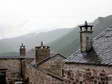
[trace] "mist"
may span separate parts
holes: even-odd
[[[82,23],[86,20],[90,22],[91,22],[98,17],[110,15],[112,14],[111,8],[112,10],[112,4],[111,6],[112,1],[110,0],[106,1],[108,0],[71,0],[34,0],[1,0],[0,3],[0,38],[8,38],[15,37],[23,35],[34,32],[38,33],[40,32],[44,32],[60,28],[71,28],[76,26]]]

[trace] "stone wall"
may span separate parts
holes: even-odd
[[[15,79],[19,76],[20,70],[20,61],[16,59],[0,59],[0,68],[3,69],[7,69],[6,72],[6,79],[10,81],[14,80]]]
[[[107,66],[102,65],[98,66],[99,65],[93,65],[85,64],[71,63],[65,63],[64,65],[64,69],[73,70],[73,72],[77,71],[77,70],[90,68],[91,69],[103,70],[103,69],[109,72],[112,72],[112,66],[105,65]]]
[[[49,60],[48,60],[42,64],[38,66],[41,67],[50,71],[51,72],[60,76],[62,76],[62,68],[64,64],[63,59],[64,61],[64,58],[60,56],[57,56],[53,58]]]
[[[35,68],[35,67],[31,65],[32,66],[28,65],[30,66],[27,66],[26,77],[26,79],[29,79],[29,84],[61,84],[64,82],[60,79],[55,77],[56,76],[53,77],[52,75],[48,75],[45,70],[39,69],[40,68]]]
[[[64,78],[68,84],[112,84],[112,68],[111,66],[107,66],[101,65],[100,66],[96,65],[98,66],[94,65],[80,64],[76,64],[75,63],[71,64],[65,64],[64,67]]]

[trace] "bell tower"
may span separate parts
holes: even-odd
[[[20,47],[20,56],[25,56],[26,54],[26,49],[24,44],[22,43]]]
[[[94,25],[90,25],[86,22],[88,21],[85,21],[85,24],[78,27],[80,27],[80,46],[81,52],[87,52],[91,51],[92,47],[92,38],[93,28],[92,30],[93,26]]]

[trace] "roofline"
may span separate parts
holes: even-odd
[[[37,66],[38,66],[44,63],[50,59],[51,59],[57,56],[58,55],[59,55],[65,59],[67,58],[62,55],[58,53],[52,56],[50,56],[44,59],[37,64]]]
[[[15,59],[13,60],[22,59],[35,59],[32,57],[33,58],[28,57],[24,57],[16,56],[17,57],[11,56],[2,56],[4,57],[0,57],[0,61],[2,59]]]
[[[78,27],[85,27],[85,26],[89,27],[93,27],[93,25],[81,25]]]
[[[0,58],[0,60],[5,59],[32,59],[33,60],[35,58]]]
[[[85,63],[73,62],[65,62],[65,64],[76,64],[89,65],[100,66],[104,66],[111,67],[112,65],[106,64],[101,64],[89,63]]]
[[[64,81],[64,79],[62,77],[55,75],[51,73],[47,73],[47,75],[51,76],[62,81]]]
[[[64,58],[67,59],[66,57],[59,53],[58,53],[55,55],[59,55]]]
[[[37,69],[37,67],[38,66],[30,66],[33,68],[38,70],[39,71],[43,72],[41,71],[45,70],[44,74],[45,73],[47,75],[52,76],[52,77],[62,81],[63,81],[65,80],[61,77],[63,76],[56,75],[51,72],[47,71],[47,70],[42,68],[42,67]]]

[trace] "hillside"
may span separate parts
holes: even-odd
[[[0,55],[17,55],[16,52],[18,52],[20,44],[23,43],[26,45],[27,51],[32,48],[34,48],[34,46],[39,45],[40,45],[40,42],[43,41],[44,41],[45,45],[46,44],[55,40],[61,37],[70,31],[72,30],[70,29],[59,29],[55,30],[46,32],[42,32],[37,34],[38,33],[33,33],[26,35],[14,38],[8,39],[6,39],[0,40]]]
[[[20,45],[22,42],[26,44],[28,50],[34,48],[34,46],[39,45],[40,43],[40,41],[44,41],[46,44],[50,46],[52,51],[58,52],[64,55],[65,56],[69,56],[74,51],[80,47],[80,43],[79,39],[80,41],[79,28],[77,27],[73,27],[75,28],[63,29],[59,29],[47,32],[39,33],[40,34],[34,33],[33,33],[23,36],[15,38],[9,39],[0,40],[0,47],[1,45],[0,51],[0,55],[19,55],[15,52],[18,52],[18,49]],[[93,37],[94,37],[105,29],[105,28],[112,27],[112,15],[110,16],[104,17],[100,17],[95,20],[91,24],[95,25],[94,26],[94,30]]]
[[[77,27],[75,28],[70,32],[64,36],[54,41],[50,44],[49,44],[52,48],[53,49],[58,52],[64,55],[65,56],[69,56],[72,52],[73,54],[73,50],[74,51],[80,47],[80,43],[79,39],[80,41],[79,28]],[[105,29],[105,28],[112,27],[112,16],[109,16],[105,17],[101,17],[97,18],[94,22],[90,23],[94,25],[94,30],[93,37],[94,37],[99,33]]]

